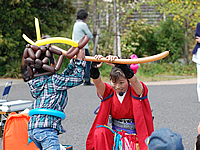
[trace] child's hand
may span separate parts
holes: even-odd
[[[76,54],[76,59],[81,60],[85,60],[85,49],[80,49],[77,55]]]

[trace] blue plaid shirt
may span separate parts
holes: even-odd
[[[67,104],[68,100],[67,89],[79,85],[83,82],[84,72],[86,62],[75,59],[75,62],[73,61],[74,59],[72,59],[68,66],[63,72],[64,73],[60,74],[56,73],[50,76],[40,76],[34,79],[27,82],[30,88],[30,90],[32,97],[36,99],[35,100],[32,106],[32,109],[38,108],[42,108],[58,110],[59,111],[64,112],[64,109]],[[58,133],[62,133],[66,132],[62,126],[61,123],[61,118],[53,116],[47,115],[43,115],[39,114],[37,115],[33,115],[30,119],[28,125],[28,130],[30,130],[36,128],[43,128],[47,127],[57,129]]]

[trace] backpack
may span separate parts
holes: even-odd
[[[4,128],[3,141],[3,150],[39,150],[36,145],[32,142],[28,145],[28,124],[30,118],[28,114],[28,113],[17,114],[16,112],[11,112],[7,118]]]

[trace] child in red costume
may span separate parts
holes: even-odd
[[[150,105],[147,96],[148,90],[145,84],[139,81],[132,71],[128,65],[122,64],[114,64],[110,74],[111,84],[104,83],[101,79],[100,74],[98,68],[102,66],[102,63],[93,62],[90,71],[90,75],[96,87],[98,95],[101,99],[101,104],[98,112],[87,138],[86,145],[86,150],[112,150],[113,148],[120,147],[124,149],[135,150],[147,150],[147,146],[145,143],[145,139],[150,136],[153,131],[153,120]],[[118,58],[115,56],[109,56],[105,57],[111,62]],[[109,121],[109,116],[113,117],[112,118],[111,128],[107,126]],[[101,54],[94,57],[97,59],[101,59],[102,58]]]

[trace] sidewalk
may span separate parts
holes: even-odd
[[[174,80],[162,81],[146,82],[144,83],[147,85],[170,85],[185,84],[196,84],[197,82],[197,78],[192,78],[188,79],[184,79]],[[0,79],[0,86],[5,86],[6,82],[11,81],[13,81],[12,85],[13,84],[28,84],[22,80],[24,79]]]
[[[0,86],[5,86],[5,84],[9,81],[13,81],[12,84],[25,84],[27,83],[22,80],[24,79],[15,79],[9,78],[11,79],[5,79],[1,78],[0,81]]]
[[[185,84],[196,84],[197,82],[197,78],[191,78],[189,79],[183,79],[175,80],[161,81],[149,82],[145,82],[145,84],[150,85],[170,85]]]

